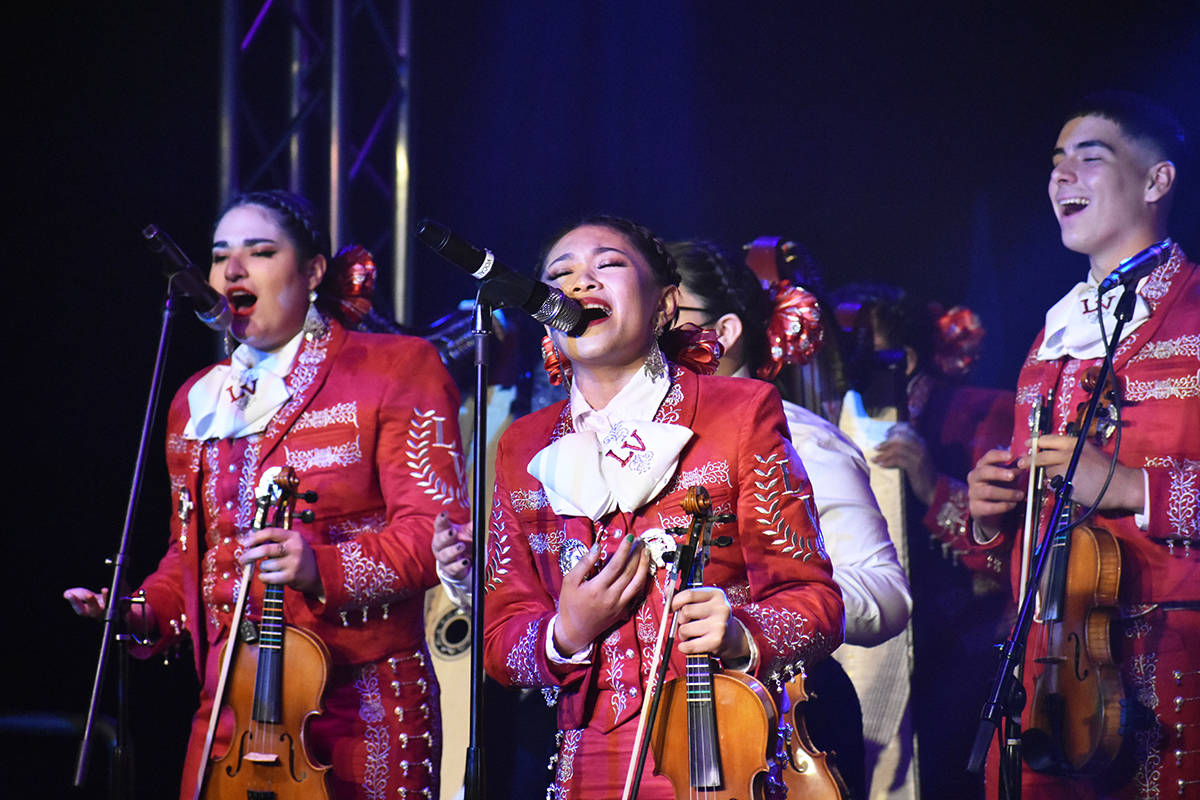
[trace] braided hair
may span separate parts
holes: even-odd
[[[537,260],[539,274],[544,270],[547,257],[556,243],[573,230],[586,226],[595,226],[608,228],[623,235],[646,260],[660,286],[679,286],[680,276],[676,263],[665,242],[645,226],[622,217],[607,215],[592,215],[560,230],[541,251]]]
[[[339,305],[340,287],[338,272],[339,264],[331,256],[330,238],[312,205],[306,198],[292,192],[280,189],[241,193],[230,200],[221,211],[217,222],[233,209],[246,206],[254,206],[267,210],[297,248],[302,266],[318,255],[325,256],[327,267],[321,282],[316,289],[318,295],[317,306],[323,312],[345,322],[345,317]]]
[[[669,244],[668,249],[674,258],[682,277],[682,285],[691,293],[702,299],[706,310],[714,320],[731,313],[736,315],[742,323],[743,333],[741,339],[746,361],[752,373],[766,359],[767,345],[767,329],[773,310],[772,302],[759,280],[749,268],[730,261],[717,245],[704,241],[683,241]]]

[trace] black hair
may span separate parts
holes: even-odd
[[[839,307],[847,304],[860,307],[862,326],[859,330],[861,341],[854,344],[856,350],[864,349],[870,352],[874,347],[873,336],[881,337],[888,349],[911,348],[917,355],[917,370],[931,366],[936,346],[937,324],[927,301],[899,287],[881,283],[855,283],[833,291],[831,300]],[[856,352],[855,359],[863,354]]]
[[[1172,161],[1180,172],[1190,163],[1191,151],[1184,127],[1173,113],[1146,97],[1133,92],[1114,90],[1106,90],[1086,95],[1069,108],[1063,123],[1084,116],[1098,116],[1116,123],[1127,136],[1149,146],[1160,159]]]
[[[641,255],[645,258],[660,286],[678,286],[680,282],[680,275],[675,261],[663,240],[645,226],[622,217],[601,214],[586,217],[560,230],[540,252],[537,262],[537,269],[539,278],[546,265],[546,259],[554,245],[571,231],[584,226],[596,226],[608,228],[624,235]]]
[[[766,358],[767,340],[766,334],[773,310],[771,299],[752,270],[728,259],[717,245],[703,241],[682,241],[668,244],[668,250],[675,260],[681,276],[683,286],[691,293],[701,298],[711,321],[730,313],[735,314],[743,324],[743,334],[741,339],[746,362],[752,373]]]
[[[232,209],[250,205],[258,206],[272,211],[280,226],[289,236],[305,262],[319,254],[329,259],[331,254],[329,236],[309,201],[300,195],[285,190],[273,189],[269,190],[243,193],[236,196],[225,205],[218,216],[218,221]]]
[[[300,195],[281,189],[273,189],[238,194],[223,207],[217,218],[218,222],[232,209],[247,206],[256,206],[271,211],[276,221],[297,248],[301,268],[319,254],[326,258],[326,272],[317,288],[319,309],[345,322],[345,317],[338,305],[340,290],[338,283],[337,266],[331,256],[330,238],[310,202]]]

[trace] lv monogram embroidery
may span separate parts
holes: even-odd
[[[1093,314],[1101,307],[1108,309],[1112,304],[1116,295],[1110,294],[1097,305],[1092,298],[1086,297],[1082,298],[1083,312],[1086,314]]]
[[[645,445],[635,428],[631,433],[624,443],[618,446],[627,451],[627,455],[623,459],[619,456],[610,448],[604,455],[611,457],[624,467],[628,465],[629,461],[633,458],[634,453],[647,451]]]
[[[244,408],[250,395],[256,394],[257,377],[247,377],[241,383],[236,394],[232,386],[226,387],[232,402]]]

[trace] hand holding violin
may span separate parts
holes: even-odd
[[[242,542],[245,548],[238,560],[241,565],[260,560],[258,572],[263,583],[288,586],[309,595],[318,596],[323,594],[323,585],[312,548],[298,530],[273,527],[250,531]]]
[[[678,592],[673,599],[671,610],[678,612],[678,650],[685,655],[712,654],[725,661],[744,661],[750,656],[750,649],[744,628],[732,614],[732,610],[724,591],[715,587],[696,587]]]
[[[1073,501],[1088,507],[1095,502],[1103,485],[1109,469],[1111,458],[1091,442],[1086,441],[1075,474],[1073,484]],[[1141,512],[1145,504],[1143,470],[1124,466],[1118,462],[1111,482],[1100,503],[1100,510],[1123,510]],[[1038,463],[1050,476],[1055,477],[1065,473],[1076,443],[1076,437],[1064,435],[1044,435],[1039,438]],[[1030,462],[1030,455],[1024,455],[1018,462],[1018,468],[1027,469]]]

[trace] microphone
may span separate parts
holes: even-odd
[[[147,225],[141,232],[150,251],[158,254],[163,264],[164,275],[192,299],[197,317],[211,329],[220,332],[228,330],[231,324],[232,316],[227,299],[210,286],[202,274],[168,235],[153,225]]]
[[[1098,287],[1098,294],[1102,295],[1119,285],[1127,286],[1136,282],[1169,259],[1172,249],[1172,241],[1169,237],[1120,262],[1117,268],[1102,280]]]
[[[532,278],[514,271],[497,261],[490,250],[479,250],[444,226],[430,219],[419,222],[416,234],[420,240],[448,261],[464,270],[478,280],[486,280],[490,291],[498,300],[498,307],[513,307],[523,309],[537,321],[578,337],[585,330],[590,319],[584,316],[582,306],[558,290]]]

